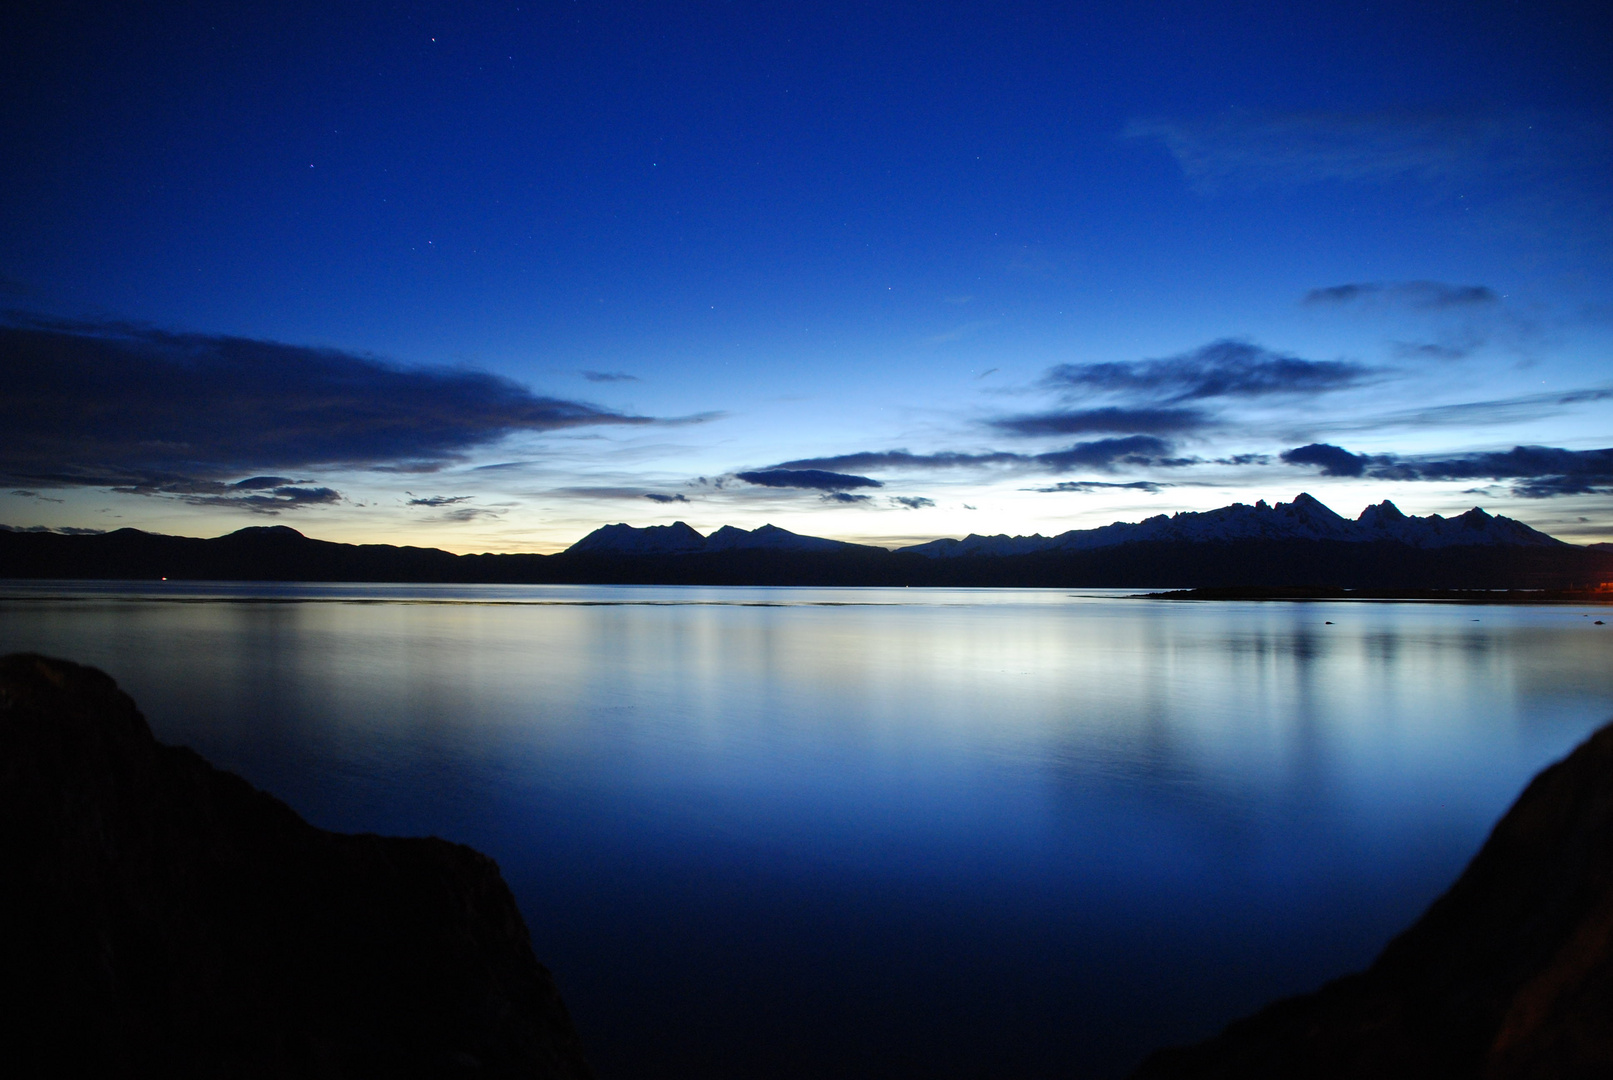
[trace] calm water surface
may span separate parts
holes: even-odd
[[[1167,603],[1027,590],[0,584],[0,651],[32,649],[101,666],[137,699],[160,739],[190,745],[332,829],[448,836],[497,857],[604,1077],[1100,1077],[1121,1074],[1152,1046],[1200,1037],[1264,1002],[1361,966],[1452,880],[1529,777],[1613,715],[1613,669],[1605,610],[1405,604]]]

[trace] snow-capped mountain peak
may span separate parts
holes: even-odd
[[[1299,493],[1292,502],[1269,505],[1263,499],[1252,506],[1238,503],[1208,511],[1160,515],[1135,523],[1119,522],[1099,528],[1069,531],[1054,537],[969,536],[963,540],[938,540],[900,550],[930,557],[1025,554],[1043,551],[1085,551],[1136,542],[1211,543],[1258,540],[1324,540],[1348,542],[1394,541],[1421,548],[1483,544],[1555,546],[1562,542],[1509,518],[1490,515],[1477,507],[1455,518],[1406,516],[1390,501],[1367,507],[1356,521],[1341,516],[1307,493]]]
[[[971,534],[962,539],[942,538],[898,550],[931,558],[996,557],[1052,552],[1079,552],[1138,542],[1194,544],[1269,541],[1394,542],[1425,549],[1473,545],[1562,546],[1562,542],[1514,520],[1474,508],[1452,518],[1408,516],[1388,500],[1365,508],[1356,520],[1343,517],[1307,493],[1299,493],[1291,502],[1234,504],[1207,511],[1157,515],[1136,523],[1120,522],[1092,529],[1073,530],[1051,537]],[[632,555],[665,555],[752,550],[814,552],[855,549],[860,545],[797,534],[769,524],[750,531],[726,525],[705,537],[682,521],[670,525],[641,527],[617,524],[600,527],[567,550],[573,553]]]

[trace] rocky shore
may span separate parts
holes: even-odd
[[[1315,993],[1278,1002],[1198,1045],[1158,1052],[1134,1072],[1134,1080],[1210,1080],[1214,1078],[1470,1078],[1488,1080],[1565,1080],[1613,1076],[1613,725],[1608,725],[1530,783],[1456,883],[1411,927],[1392,941],[1368,970],[1332,982]]]
[[[397,1077],[444,1076],[583,1078],[591,1075],[554,980],[533,956],[526,926],[494,862],[470,848],[440,840],[338,834],[312,827],[281,802],[184,749],[157,743],[131,699],[100,671],[33,654],[0,657],[0,961],[13,1003],[0,1013],[0,1037],[9,1076]]]

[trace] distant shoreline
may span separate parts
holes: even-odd
[[[459,555],[436,549],[317,541],[284,526],[250,528],[212,539],[164,536],[128,529],[94,535],[0,532],[0,576],[35,580],[147,580],[503,584],[668,585],[1101,588],[1133,591],[1192,590],[1184,599],[1442,599],[1555,601],[1545,589],[1579,600],[1599,599],[1593,590],[1613,580],[1613,552],[1558,543],[1444,543],[1430,548],[1391,538],[1360,540],[1264,536],[1136,539],[1091,548],[1001,552],[967,551],[938,556],[849,545],[807,537],[780,537],[781,529],[762,535],[763,546],[681,551],[583,550],[583,543],[556,555]],[[662,533],[619,535],[624,525],[605,538],[654,549]]]
[[[1473,604],[1576,604],[1613,605],[1613,590],[1585,588],[1575,589],[1353,589],[1322,587],[1294,587],[1237,586],[1233,587],[1209,587],[1142,593],[1131,598],[1180,601],[1226,601],[1243,600],[1266,601],[1449,602]]]

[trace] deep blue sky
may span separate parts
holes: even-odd
[[[760,525],[886,544],[973,532],[1048,532],[1308,490],[1348,515],[1386,496],[1414,513],[1479,504],[1577,540],[1613,539],[1613,447],[1613,17],[1606,5],[874,5],[521,3],[461,5],[33,5],[1,15],[0,268],[5,305],[1,523],[74,528],[142,527],[198,535],[277,521],[325,538],[435,544],[457,550],[553,550],[604,522]]]

